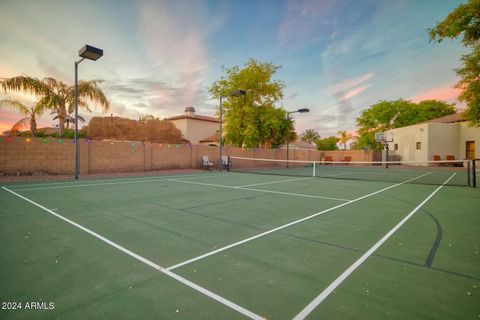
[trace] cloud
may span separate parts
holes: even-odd
[[[333,92],[346,91],[363,83],[373,78],[374,74],[373,72],[369,72],[358,77],[348,78],[336,83],[328,88],[326,89]]]
[[[204,44],[206,43],[206,35],[202,33],[204,24],[208,25],[207,21],[201,15],[202,10],[200,2],[194,1],[171,2],[167,1],[160,3],[149,1],[143,1],[138,3],[139,9],[139,32],[148,57],[156,65],[160,78],[167,79],[169,88],[179,88],[177,98],[185,105],[193,103],[204,79],[208,68]],[[157,102],[173,103],[169,90],[161,90],[166,87],[160,84],[158,92]]]
[[[332,15],[335,6],[339,2],[327,0],[322,1],[312,0],[289,0],[287,4],[284,12],[282,21],[279,26],[277,33],[277,37],[281,46],[289,42],[302,43],[310,37],[313,33],[321,31],[324,34],[328,34],[333,29],[332,24],[333,24]]]
[[[371,85],[367,85],[359,87],[358,87],[347,92],[341,97],[341,100],[348,100],[354,97],[368,89],[370,86]]]
[[[421,92],[410,98],[414,102],[419,102],[423,100],[438,100],[450,102],[456,102],[458,97],[462,91],[459,89],[453,87],[453,83],[448,85],[444,85],[434,88]]]

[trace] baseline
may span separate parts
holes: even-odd
[[[259,320],[264,319],[264,318],[238,305],[233,302],[214,293],[182,277],[159,265],[141,256],[95,232],[61,215],[15,192],[5,187],[1,187],[6,191],[24,200],[62,220],[85,232],[111,246],[134,258],[155,269],[172,278],[197,291],[222,304],[252,319]]]
[[[404,184],[432,173],[427,173],[422,175],[390,186],[360,197],[341,204],[322,211],[316,213],[306,217],[293,221],[289,223],[267,231],[248,238],[231,244],[209,252],[191,259],[187,260],[166,268],[168,270],[172,270],[176,269],[180,267],[205,258],[218,253],[237,246],[251,241],[291,226],[313,218],[323,214],[348,205],[380,193],[393,188]]]
[[[310,303],[298,314],[292,320],[301,320],[306,317],[320,304],[348,277],[364,262],[385,242],[407,221],[427,202],[457,174],[454,173],[437,188],[404,218],[388,232],[364,254],[347,269],[338,277],[325,289]]]

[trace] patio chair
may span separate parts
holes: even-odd
[[[202,168],[209,170],[214,166],[214,163],[211,161],[210,161],[208,156],[204,155],[202,157],[201,164]]]
[[[446,160],[452,161],[456,160],[454,155],[446,155]],[[448,163],[449,165],[456,166],[462,166],[463,164],[459,162],[455,162],[457,163]]]
[[[331,156],[326,156],[324,160],[325,164],[329,164],[330,161],[330,165],[333,161],[333,157]]]
[[[226,156],[222,156],[221,159],[221,163],[222,169],[226,169],[228,172],[230,169],[231,164],[230,157]]]
[[[352,158],[351,156],[345,156],[343,160],[341,161],[344,162],[350,162]],[[344,163],[345,165],[347,164],[345,163]]]
[[[442,160],[440,155],[433,155],[433,160],[436,161],[440,161]],[[439,166],[443,166],[447,164],[444,162],[438,162],[437,165]]]

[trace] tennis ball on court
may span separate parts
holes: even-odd
[[[176,312],[177,314],[181,312],[180,311],[179,309],[176,309]]]

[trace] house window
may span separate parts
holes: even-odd
[[[396,142],[394,145],[394,150],[397,151],[398,149],[398,145]]]
[[[416,142],[416,150],[421,150],[421,142]]]

